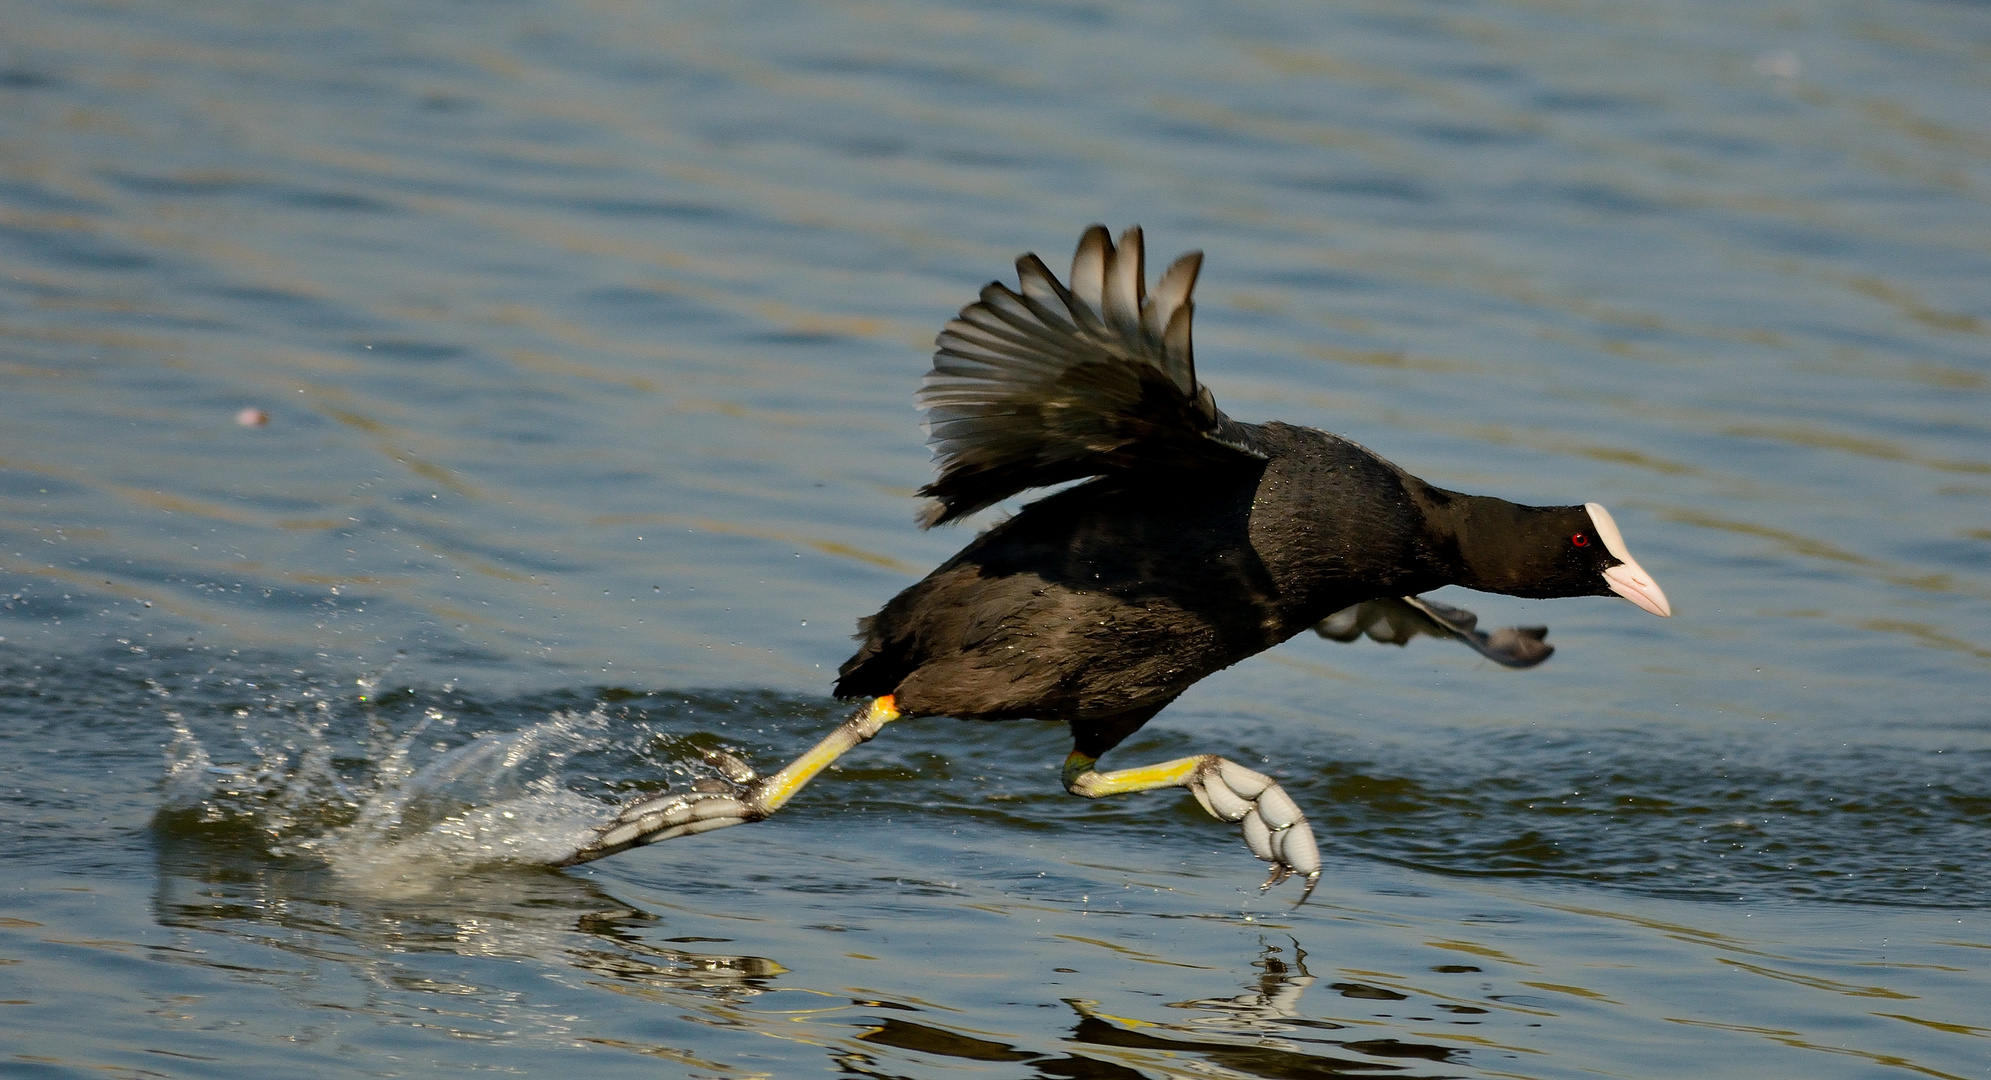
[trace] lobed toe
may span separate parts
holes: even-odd
[[[1273,839],[1274,835],[1257,813],[1249,813],[1241,820],[1241,827],[1244,839],[1252,853],[1261,860],[1277,863],[1281,861],[1274,847]]]
[[[1227,822],[1235,822],[1240,820],[1254,808],[1251,801],[1238,795],[1220,776],[1212,779],[1199,776],[1192,784],[1192,791],[1206,810],[1214,817]]]
[[[1256,799],[1256,809],[1267,826],[1275,831],[1287,829],[1305,821],[1304,816],[1291,798],[1276,784],[1271,784]]]
[[[1274,786],[1273,780],[1267,776],[1226,759],[1219,759],[1215,768],[1225,785],[1242,798],[1255,800],[1266,788]]]
[[[1295,871],[1313,878],[1318,876],[1322,868],[1318,847],[1309,824],[1303,820],[1274,834],[1275,849],[1281,861]]]

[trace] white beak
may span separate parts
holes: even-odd
[[[1600,538],[1609,552],[1620,563],[1603,571],[1603,576],[1609,588],[1652,614],[1664,617],[1671,616],[1671,607],[1664,593],[1649,574],[1633,559],[1625,545],[1620,531],[1610,513],[1601,504],[1587,503],[1586,509]]]

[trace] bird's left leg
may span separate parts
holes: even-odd
[[[1062,778],[1067,792],[1089,798],[1171,787],[1187,787],[1210,814],[1223,821],[1240,823],[1246,843],[1255,856],[1274,865],[1262,891],[1296,874],[1307,879],[1299,904],[1306,902],[1321,876],[1321,862],[1312,830],[1294,802],[1272,778],[1216,755],[1200,755],[1142,767],[1105,772],[1095,770],[1098,758],[1075,749],[1064,763]]]
[[[773,814],[818,773],[854,747],[873,738],[886,724],[901,717],[890,694],[873,699],[805,754],[775,774],[761,778],[743,761],[722,752],[709,752],[705,758],[725,775],[725,781],[700,780],[688,794],[643,797],[623,807],[589,842],[557,865],[571,865],[596,860],[632,847],[764,819]]]

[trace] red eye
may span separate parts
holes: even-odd
[[[1580,548],[1588,546],[1589,540],[1585,534],[1579,533],[1571,536],[1571,543],[1575,546]]]

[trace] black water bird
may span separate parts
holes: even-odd
[[[1067,287],[1033,254],[1017,261],[1020,291],[993,282],[939,334],[934,362],[918,394],[939,467],[922,525],[950,523],[1024,490],[1086,480],[1024,507],[859,624],[859,650],[840,669],[835,695],[869,700],[857,713],[796,762],[765,778],[729,754],[709,755],[727,780],[632,802],[570,862],[589,861],[633,846],[766,818],[831,761],[902,716],[1063,720],[1075,739],[1062,775],[1066,790],[1086,798],[1180,785],[1218,819],[1240,823],[1251,852],[1274,865],[1266,887],[1298,873],[1310,894],[1321,872],[1317,846],[1302,812],[1271,778],[1212,754],[1117,771],[1097,771],[1096,762],[1197,681],[1312,627],[1325,637],[1404,643],[1419,634],[1455,638],[1505,666],[1530,667],[1550,654],[1543,627],[1479,632],[1473,614],[1416,595],[1448,584],[1523,597],[1623,596],[1656,615],[1671,615],[1665,594],[1632,558],[1611,515],[1599,504],[1536,508],[1434,487],[1354,442],[1308,427],[1233,422],[1195,378],[1190,329],[1200,252],[1178,258],[1147,293],[1141,230],[1129,229],[1117,247],[1098,225],[1080,238]]]

